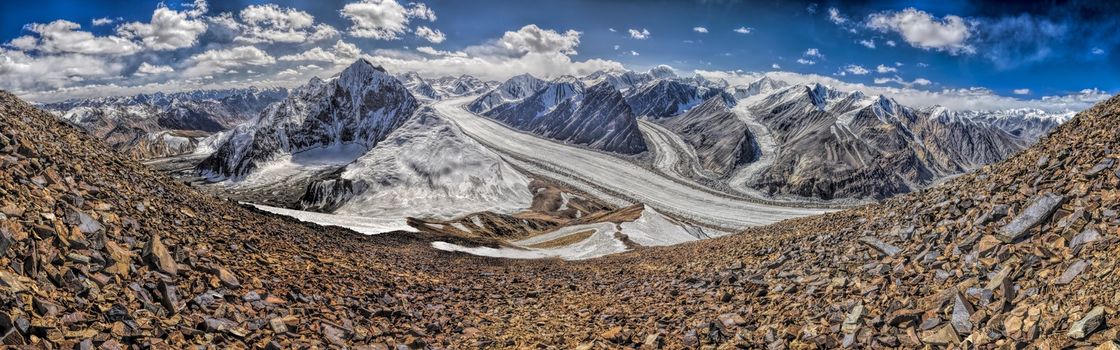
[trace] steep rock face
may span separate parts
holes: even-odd
[[[431,110],[426,108],[421,110],[374,148],[340,171],[337,177],[312,183],[299,203],[305,209],[368,217],[398,216],[447,218],[465,213],[481,211],[509,212],[529,208],[532,199],[528,178],[514,169],[499,156],[465,135],[456,127]]]
[[[631,71],[597,71],[593,73],[581,78],[581,80],[585,85],[592,86],[603,82],[607,82],[621,91],[626,91],[657,79],[649,73],[642,73]]]
[[[579,89],[582,85],[577,79],[567,79],[553,84],[520,102],[501,105],[484,114],[519,130],[526,131],[549,138],[611,152],[626,154],[636,154],[646,151],[647,147],[637,126],[637,120],[622,94],[609,83],[601,83],[585,90]]]
[[[717,96],[724,100],[725,104],[732,105],[736,104],[734,98],[722,90],[696,86],[673,80],[662,79],[641,86],[628,92],[626,98],[627,102],[636,115],[651,118],[665,118],[680,114],[708,99]]]
[[[261,164],[281,154],[292,154],[307,150],[335,145],[358,145],[368,150],[376,145],[412,115],[419,103],[402,83],[366,60],[360,59],[336,76],[326,81],[315,78],[308,84],[296,90],[285,100],[271,106],[254,122],[237,128],[221,146],[197,167],[204,175],[219,178],[243,176]]]
[[[678,135],[695,150],[702,166],[706,169],[720,175],[727,175],[736,167],[756,161],[761,153],[757,140],[748,128],[720,97],[713,97],[678,117],[664,119],[661,123]]]
[[[548,82],[537,78],[529,74],[522,74],[511,78],[499,85],[493,90],[481,96],[468,105],[467,109],[476,113],[482,113],[489,110],[494,107],[502,104],[519,100],[531,96],[548,85]]]

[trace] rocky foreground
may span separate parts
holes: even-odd
[[[616,347],[879,348],[958,347],[995,348],[1117,348],[1120,299],[1116,264],[1120,253],[1120,175],[1115,164],[1120,144],[1120,97],[1084,112],[1027,151],[934,188],[870,206],[753,229],[738,235],[670,247],[650,248],[583,262],[501,260],[432,250],[427,242],[436,239],[471,245],[467,240],[421,234],[359,235],[343,229],[312,226],[203,195],[108,149],[104,144],[5,93],[0,93],[0,324],[0,344],[44,348],[336,348],[506,348],[539,347],[582,348]]]

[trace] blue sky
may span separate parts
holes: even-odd
[[[175,2],[41,0],[34,6],[8,1],[0,4],[0,79],[0,87],[34,99],[46,100],[86,94],[117,94],[159,89],[238,84],[297,84],[311,75],[328,75],[358,55],[374,57],[390,69],[415,70],[427,76],[468,73],[497,80],[526,71],[543,76],[584,73],[597,68],[647,69],[665,63],[686,76],[698,71],[735,80],[737,70],[744,80],[754,72],[778,72],[829,79],[890,92],[940,93],[950,90],[963,97],[980,94],[1007,99],[1038,100],[1046,96],[1120,93],[1120,26],[1118,6],[1071,1],[1055,6],[955,1],[784,2],[780,1],[429,1],[414,3],[385,0],[318,1],[212,1],[204,5]],[[297,55],[318,48],[323,55]]]

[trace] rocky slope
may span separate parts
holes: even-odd
[[[1117,348],[1117,294],[1120,176],[1116,164],[1120,142],[1120,97],[1083,112],[1027,151],[935,187],[870,206],[752,229],[737,235],[668,247],[648,248],[583,262],[482,258],[428,249],[428,240],[450,240],[460,245],[485,244],[485,240],[394,234],[363,236],[340,229],[310,226],[205,196],[108,150],[106,146],[5,93],[0,94],[0,191],[0,343],[44,348],[213,347],[225,348],[424,347],[456,348],[595,347],[897,348],[946,347],[1003,348]]]
[[[194,152],[194,147],[183,147],[196,144],[209,134],[229,129],[258,116],[265,107],[287,96],[287,89],[262,89],[251,87],[246,89],[205,90],[191,91],[167,94],[159,93],[130,96],[71,100],[44,105],[44,108],[61,118],[110,143],[115,149],[142,159],[173,156]],[[179,140],[185,137],[187,141]]]
[[[522,74],[511,78],[479,97],[467,106],[467,109],[476,113],[482,113],[491,109],[499,105],[520,100],[531,96],[548,86],[548,82],[537,78],[529,74]],[[557,99],[562,101],[562,97]]]
[[[642,85],[630,90],[626,95],[627,102],[636,115],[655,119],[671,117],[680,114],[709,99],[715,97],[721,98],[725,104],[734,105],[736,100],[729,94],[719,89],[710,88],[667,79],[661,79]]]
[[[293,91],[288,98],[267,108],[258,119],[236,128],[222,145],[197,167],[204,175],[217,179],[242,177],[263,164],[278,157],[311,150],[351,146],[369,150],[378,144],[392,131],[405,122],[418,107],[419,103],[402,83],[378,67],[363,59],[360,59],[329,80],[313,78],[308,84]]]

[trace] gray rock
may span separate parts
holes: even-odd
[[[1097,306],[1090,311],[1081,319],[1073,324],[1067,334],[1067,336],[1076,339],[1083,339],[1085,338],[1103,324],[1104,318],[1104,308],[1101,306]]]
[[[859,241],[875,249],[884,254],[889,256],[893,256],[901,252],[901,248],[897,247],[881,241],[876,238],[869,236],[864,236],[859,239]]]
[[[1096,230],[1091,228],[1088,228],[1073,237],[1070,242],[1069,246],[1071,250],[1075,250],[1084,245],[1099,240],[1101,237],[1100,233]]]
[[[1085,172],[1085,175],[1089,177],[1094,177],[1113,166],[1116,160],[1112,158],[1105,158],[1092,168]]]
[[[862,303],[857,303],[849,312],[846,316],[843,323],[841,328],[843,332],[848,333],[853,333],[859,330],[861,318],[863,317],[864,307]]]
[[[1014,218],[1006,225],[1000,229],[999,233],[996,237],[1007,243],[1013,242],[1021,238],[1031,229],[1037,226],[1051,217],[1064,201],[1066,197],[1050,193],[1046,193],[1039,198],[1032,204]]]
[[[958,334],[966,334],[971,333],[973,325],[970,319],[971,315],[975,310],[972,304],[958,293],[954,293],[954,305],[952,311],[950,322]]]
[[[1057,284],[1062,285],[1069,284],[1081,274],[1088,267],[1089,263],[1084,260],[1077,260],[1070,265],[1062,274],[1058,279]]]

